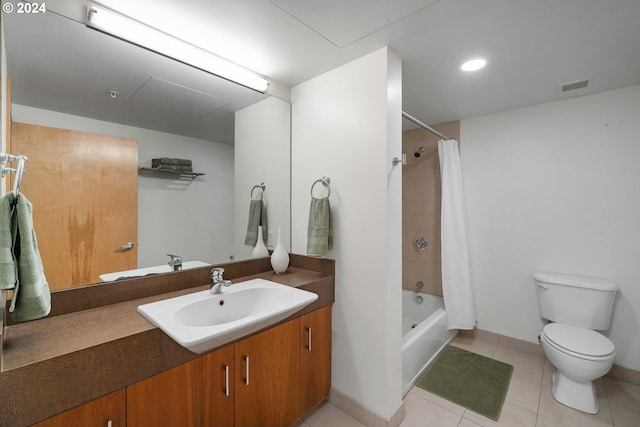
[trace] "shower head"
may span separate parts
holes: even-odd
[[[422,145],[421,147],[418,148],[418,149],[414,154],[415,157],[418,158],[422,155],[420,154],[423,153],[425,149]]]

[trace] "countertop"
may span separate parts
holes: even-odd
[[[92,291],[104,293],[104,289],[78,289],[75,293],[71,290],[58,296],[61,308],[45,319],[15,324],[8,323],[4,331],[0,380],[0,426],[22,426],[31,424],[112,392],[201,356],[184,349],[137,312],[137,307],[142,304],[207,289],[210,267],[191,271],[129,280],[125,283],[115,282],[114,292],[106,297],[107,304],[92,307],[96,302],[88,303],[81,300]],[[320,296],[318,300],[290,317],[295,317],[334,302],[334,261],[293,255],[291,265],[286,274],[276,275],[264,261],[253,260],[223,265],[230,273],[224,275],[235,283],[256,278],[261,278],[315,292]],[[52,306],[57,302],[53,297]]]

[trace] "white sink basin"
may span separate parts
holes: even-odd
[[[119,279],[137,277],[154,274],[173,272],[173,268],[167,264],[164,265],[148,267],[116,272],[101,274],[99,277],[101,281],[113,281]],[[185,261],[182,265],[182,269],[185,270],[208,266],[212,264],[210,264],[200,261]]]
[[[202,353],[253,332],[276,323],[318,299],[317,294],[262,279],[253,279],[223,288],[222,293],[213,295],[207,290],[139,306],[138,311],[146,318],[182,346],[196,353]]]

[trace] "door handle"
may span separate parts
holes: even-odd
[[[119,251],[129,250],[132,249],[134,247],[134,243],[132,242],[126,242],[128,243],[118,246],[117,249]]]

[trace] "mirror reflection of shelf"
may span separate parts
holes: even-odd
[[[162,178],[185,179],[193,180],[199,176],[205,175],[204,173],[192,172],[180,171],[171,169],[167,169],[146,167],[139,167],[138,171],[139,175],[148,176],[153,176]]]

